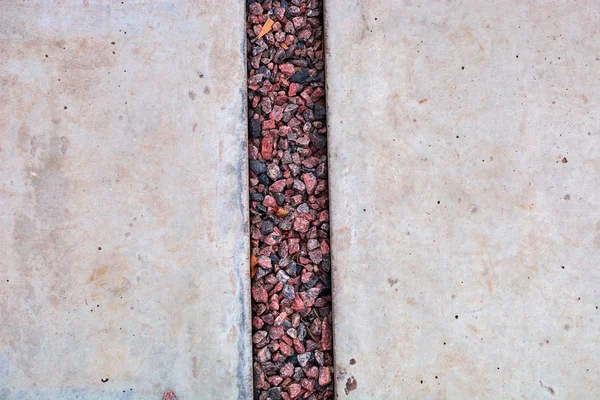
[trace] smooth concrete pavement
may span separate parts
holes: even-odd
[[[600,9],[596,1],[455,1],[327,0],[326,7],[327,63],[334,324],[337,393],[340,399],[600,399],[600,142]]]
[[[251,363],[249,287],[244,23],[245,3],[241,1],[51,1],[0,1],[0,214],[0,400],[53,400],[160,399],[168,388],[181,400],[251,399]]]

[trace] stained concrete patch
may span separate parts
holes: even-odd
[[[398,398],[411,399],[600,398],[598,375],[600,367],[600,299],[598,295],[600,252],[598,203],[600,196],[599,120],[598,115],[600,50],[597,2],[592,2],[418,2],[330,0],[326,5],[331,216],[336,381],[339,398],[374,399]]]
[[[113,2],[31,1],[26,3],[5,2],[0,5],[0,202],[4,227],[0,234],[0,398],[4,399],[160,399],[168,388],[180,399],[251,398],[251,364],[248,263],[245,95],[244,3],[239,1],[209,2]]]

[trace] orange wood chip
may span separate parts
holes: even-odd
[[[276,216],[279,218],[287,216],[290,213],[282,207],[279,207],[276,213]]]
[[[270,18],[268,18],[268,19],[263,26],[257,38],[259,39],[263,37],[265,35],[270,32],[275,21]]]
[[[258,270],[258,262],[257,257],[253,254],[251,254],[250,262],[251,270],[251,277],[254,277],[256,274]]]
[[[287,50],[288,48],[288,46],[283,42],[281,42],[280,45],[284,50]]]

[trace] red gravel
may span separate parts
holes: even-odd
[[[333,399],[333,372],[328,205],[322,7],[321,0],[249,0],[247,12],[249,132],[252,270],[254,373],[255,398],[260,400]],[[269,17],[274,22],[269,32],[257,39]]]
[[[167,390],[163,395],[163,399],[161,400],[177,400],[177,398],[174,393],[170,390]]]

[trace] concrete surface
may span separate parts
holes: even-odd
[[[326,13],[334,308],[338,398],[376,399],[600,399],[600,158],[600,74],[600,9],[596,1],[457,1],[327,0]]]
[[[13,1],[0,1],[0,211],[2,218],[0,246],[0,399],[160,399],[169,388],[182,400],[209,399],[246,399],[251,397],[251,357],[249,315],[247,188],[245,104],[244,1]]]

